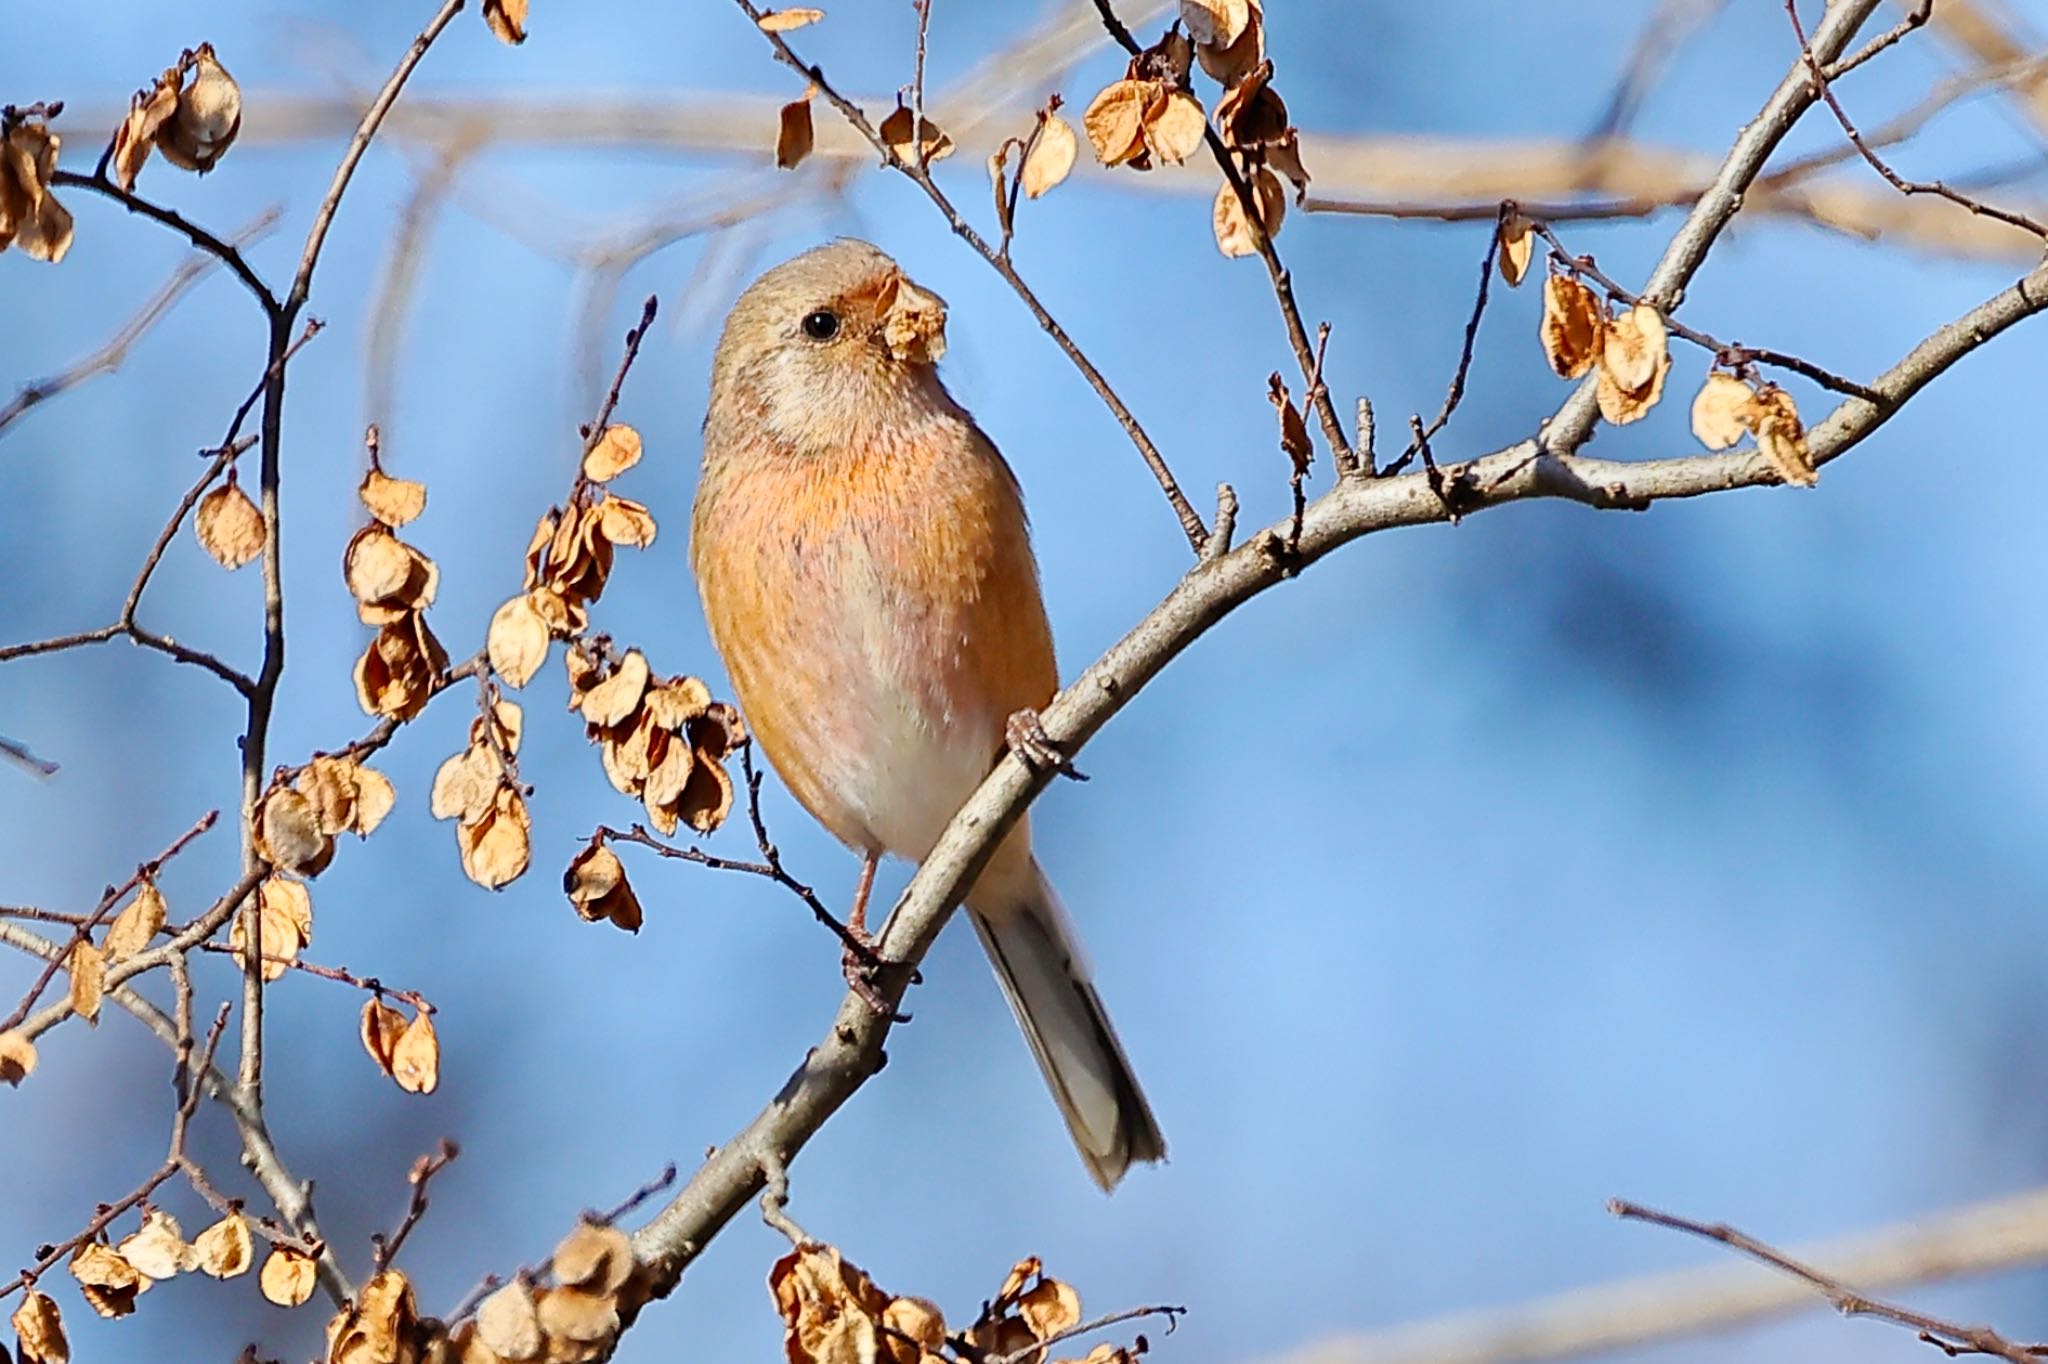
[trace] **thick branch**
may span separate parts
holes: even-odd
[[[1508,502],[1544,497],[1569,498],[1597,508],[1646,508],[1652,501],[1776,484],[1773,466],[1753,448],[1631,464],[1578,456],[1552,438],[1541,449],[1533,438],[1466,464],[1440,466],[1436,481],[1423,472],[1371,481],[1346,480],[1310,505],[1300,527],[1298,554],[1282,553],[1290,525],[1278,522],[1227,554],[1198,563],[1132,631],[1080,675],[1041,715],[1062,752],[1074,754],[1173,659],[1231,611],[1326,554],[1366,535],[1394,528],[1438,522]],[[850,991],[829,1031],[768,1106],[734,1138],[715,1151],[681,1191],[635,1238],[635,1253],[650,1266],[652,1293],[665,1296],[700,1249],[760,1190],[763,1168],[789,1160],[878,1068],[892,1020]],[[879,940],[878,951],[895,968],[879,973],[878,986],[888,1004],[901,1003],[907,973],[919,963],[997,841],[1051,777],[1009,754],[958,814],[905,890]],[[2028,316],[2048,309],[2048,263],[1934,333],[1868,386],[1886,402],[1847,399],[1809,433],[1809,448],[1819,465],[1839,457],[1884,424],[1900,405],[1965,355]]]

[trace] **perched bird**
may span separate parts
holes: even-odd
[[[726,322],[713,364],[701,478],[694,507],[691,558],[709,626],[751,730],[801,805],[864,859],[851,924],[860,931],[875,866],[884,853],[921,861],[1008,744],[1048,759],[1036,712],[1057,690],[1055,661],[1020,491],[1011,468],[939,379],[946,306],[872,245],[842,238],[769,270],[741,295]],[[1106,1190],[1135,1162],[1162,1159],[1165,1143],[1092,983],[1071,924],[1033,857],[1027,821],[1020,818],[966,896],[967,910],[1090,1172]]]

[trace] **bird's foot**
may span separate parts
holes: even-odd
[[[876,1015],[890,1017],[892,1022],[908,1022],[911,1015],[897,1011],[881,991],[879,984],[880,976],[890,965],[875,950],[875,939],[863,926],[847,925],[843,936],[842,971],[848,985]]]
[[[1007,721],[1005,736],[1007,747],[1036,771],[1050,771],[1077,781],[1087,781],[1087,776],[1075,768],[1069,758],[1047,732],[1035,709],[1026,708],[1013,713]]]

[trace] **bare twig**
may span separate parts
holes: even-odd
[[[191,843],[212,828],[218,819],[219,811],[211,809],[155,857],[138,865],[133,873],[120,884],[106,888],[95,908],[76,928],[61,957],[47,961],[45,969],[32,984],[20,1005],[0,1023],[0,1033],[21,1027],[71,949],[89,940],[91,933],[102,923],[124,896],[143,882],[157,877],[165,865]]]
[[[414,1162],[407,1176],[410,1192],[407,1209],[399,1225],[389,1237],[379,1234],[372,1235],[373,1267],[380,1272],[391,1265],[408,1237],[427,1211],[430,1180],[460,1156],[459,1147],[447,1138],[442,1138],[436,1152],[421,1156]]]
[[[1862,158],[1894,189],[1905,195],[1934,195],[1966,209],[1971,213],[2008,224],[2048,241],[2048,226],[2024,214],[2006,210],[1959,191],[1940,181],[1909,181],[1897,173],[1867,143],[1832,89],[1827,67],[1808,41],[1806,31],[1797,9],[1797,0],[1785,0],[1786,12],[1797,37],[1814,87]]]
[[[1615,1198],[1607,1206],[1614,1215],[1718,1242],[1798,1280],[1820,1293],[1845,1316],[1871,1316],[1914,1331],[1920,1338],[1952,1355],[1966,1351],[1995,1356],[2017,1364],[2036,1364],[2037,1356],[2048,1354],[2048,1346],[2021,1346],[1987,1327],[1961,1325],[1862,1295],[1835,1278],[1724,1223],[1704,1223]]]
[[[1179,1317],[1186,1314],[1188,1309],[1183,1305],[1167,1305],[1161,1304],[1124,1309],[1083,1322],[1032,1344],[991,1359],[987,1364],[1021,1364],[1024,1360],[1042,1356],[1044,1351],[1055,1345],[1092,1334],[1118,1324],[1157,1316],[1165,1318],[1167,1335],[1177,1329]]]
[[[1504,202],[1499,208],[1494,232],[1490,234],[1481,264],[1474,304],[1465,326],[1460,356],[1443,403],[1433,420],[1425,428],[1419,424],[1419,413],[1414,424],[1415,436],[1402,455],[1384,471],[1379,471],[1376,477],[1400,472],[1419,454],[1427,450],[1429,441],[1442,431],[1462,401],[1474,354],[1477,336],[1489,299],[1490,288],[1500,244],[1500,230],[1517,207]]]
[[[827,908],[811,886],[795,878],[783,863],[777,845],[770,839],[760,807],[760,792],[764,774],[753,764],[751,739],[742,745],[740,751],[747,796],[748,813],[762,861],[752,862],[713,855],[693,847],[682,847],[664,842],[637,822],[627,832],[600,825],[592,834],[593,842],[618,842],[646,847],[664,858],[691,862],[716,870],[735,872],[769,879],[794,894],[821,924],[831,931],[846,950],[871,969],[883,965],[871,945],[863,941]]]
[[[1826,388],[1871,402],[1883,401],[1880,395],[1866,386],[1790,353],[1738,343],[1724,342],[1679,320],[1668,309],[1658,309],[1671,333],[1714,354],[1716,362],[1737,370],[1759,363],[1797,373]],[[1591,255],[1573,255],[1545,222],[1531,219],[1532,228],[1548,243],[1551,259],[1568,272],[1593,279],[1613,298],[1632,307],[1647,300],[1631,291],[1601,270]]]
[[[195,247],[225,264],[255,297],[268,317],[275,317],[281,309],[278,301],[269,288],[247,263],[238,246],[192,223],[174,211],[163,208],[116,184],[106,176],[103,168],[92,175],[56,169],[49,178],[49,184],[79,188],[102,195],[119,203],[129,211],[148,218],[186,237]]]

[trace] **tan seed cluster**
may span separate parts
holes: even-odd
[[[926,1299],[890,1295],[832,1246],[807,1241],[777,1261],[769,1273],[769,1288],[785,1326],[785,1354],[790,1364],[836,1364],[857,1360],[886,1364],[951,1364],[949,1333],[940,1308]],[[1011,1355],[1041,1361],[1046,1357],[1040,1346],[1076,1326],[1081,1320],[1080,1297],[1070,1285],[1046,1276],[1036,1256],[1015,1265],[999,1291],[960,1335],[965,1347],[960,1358],[995,1359]],[[1074,1364],[1131,1364],[1130,1352],[1106,1344]]]
[[[178,62],[161,74],[153,87],[137,92],[113,142],[111,167],[121,188],[131,190],[152,151],[160,152],[164,160],[181,169],[202,174],[212,169],[239,134],[242,114],[240,88],[219,61],[210,43],[182,53]]]
[[[731,810],[735,787],[723,764],[746,735],[738,711],[728,703],[715,702],[703,680],[687,676],[654,678],[640,650],[630,650],[615,664],[608,664],[593,652],[576,647],[567,656],[572,706],[583,715],[589,740],[599,745],[607,777],[621,793],[641,799],[651,823],[666,836],[683,824],[702,834],[719,828]]]
[[[73,240],[73,218],[49,190],[49,181],[56,168],[61,140],[41,118],[25,118],[0,121],[0,251],[15,245],[32,259],[53,263],[61,262]]]

